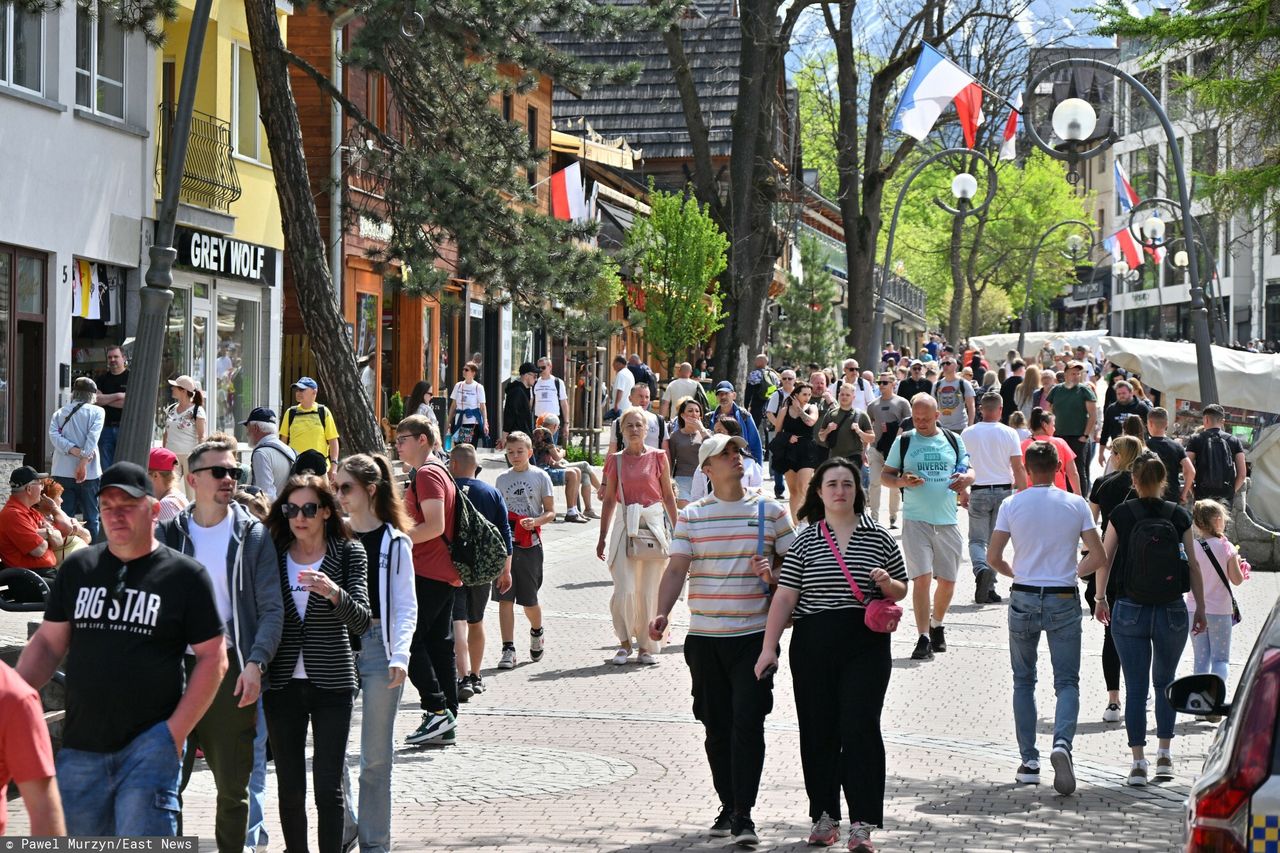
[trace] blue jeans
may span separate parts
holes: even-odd
[[[1011,489],[980,489],[971,491],[968,510],[969,518],[968,548],[975,577],[981,572],[991,570],[986,558],[988,546],[998,510],[1002,502],[1013,493]]]
[[[257,726],[254,744],[254,765],[249,784],[249,818],[245,846],[252,848],[269,845],[268,831],[265,822],[266,778],[266,758],[268,737],[261,697],[257,703]]]
[[[1126,690],[1125,720],[1129,746],[1140,747],[1146,744],[1146,701],[1149,685],[1155,689],[1155,712],[1158,739],[1170,739],[1174,733],[1175,713],[1164,692],[1174,679],[1178,663],[1186,644],[1189,630],[1189,615],[1185,602],[1180,598],[1165,605],[1141,605],[1127,598],[1121,598],[1115,602],[1111,614],[1112,635],[1121,662]]]
[[[1038,644],[1042,633],[1047,635],[1055,688],[1056,702],[1053,742],[1071,748],[1077,725],[1079,710],[1079,673],[1081,656],[1082,612],[1079,598],[1074,594],[1040,594],[1015,590],[1010,593],[1009,616],[1009,643],[1014,685],[1013,708],[1019,750],[1023,763],[1040,759],[1036,744],[1037,714],[1035,700]]]
[[[98,446],[101,459],[101,467],[104,471],[114,463],[115,451],[119,430],[119,425],[113,426],[104,426],[99,437]]]
[[[97,494],[100,479],[86,480],[82,483],[77,483],[73,477],[54,477],[55,481],[63,486],[62,508],[68,516],[83,515],[86,527],[95,542],[100,541],[100,518]]]
[[[178,830],[181,757],[165,720],[141,733],[125,747],[115,752],[103,753],[62,747],[56,755],[57,782],[60,789],[68,834],[74,836],[175,836]]]
[[[356,658],[361,684],[362,721],[360,749],[360,776],[358,814],[353,813],[348,766],[344,763],[343,786],[347,825],[357,824],[360,850],[364,853],[371,851],[382,853],[391,849],[391,778],[394,747],[394,724],[404,684],[389,690],[388,657],[382,640],[379,620],[374,620],[362,639],[362,649]],[[351,837],[349,827],[344,837]]]
[[[1191,637],[1194,657],[1194,673],[1199,674],[1211,673],[1217,675],[1223,680],[1224,684],[1228,684],[1230,646],[1233,626],[1231,615],[1206,614],[1207,628],[1205,632]]]

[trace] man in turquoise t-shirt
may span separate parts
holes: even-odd
[[[965,495],[975,478],[961,436],[938,427],[939,412],[936,400],[928,394],[918,393],[911,401],[914,430],[895,439],[883,466],[882,483],[887,487],[904,489],[902,546],[908,574],[912,582],[912,603],[919,636],[912,658],[916,660],[932,660],[934,652],[946,651],[943,621],[953,595],[964,545],[959,529],[956,495]],[[930,605],[932,580],[936,577],[938,583]],[[904,440],[908,443],[905,460],[902,447]]]

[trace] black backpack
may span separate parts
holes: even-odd
[[[651,394],[651,399],[657,399],[658,397],[656,377],[646,364],[642,364],[628,365],[627,369],[631,372],[637,383],[641,383],[645,384],[649,387]]]
[[[1233,493],[1237,474],[1234,456],[1230,444],[1220,430],[1202,433],[1205,440],[1205,451],[1195,459],[1195,486],[1198,490],[1216,493],[1224,492]],[[1171,472],[1171,476],[1176,477],[1176,472]]]
[[[1128,536],[1123,591],[1124,596],[1141,605],[1157,605],[1172,602],[1189,589],[1189,569],[1185,555],[1182,550],[1182,538],[1172,520],[1177,505],[1162,500],[1154,512],[1145,502],[1138,500],[1127,502],[1134,512],[1136,521]]]
[[[291,406],[286,411],[283,420],[284,432],[291,432],[291,427],[295,416],[301,415],[306,416],[317,415],[319,419],[322,431],[323,431],[327,422],[328,414],[326,408],[323,404],[318,404],[314,410],[306,411],[301,411],[299,406]]]

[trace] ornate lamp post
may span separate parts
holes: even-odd
[[[1064,228],[1074,228],[1078,230],[1068,236],[1063,246],[1059,251],[1062,256],[1072,261],[1074,266],[1089,255],[1098,244],[1096,236],[1090,223],[1079,219],[1061,221],[1052,226],[1043,233],[1033,248],[1027,275],[1027,284],[1022,314],[1019,325],[1018,352],[1022,354],[1025,343],[1031,292],[1034,280],[1035,267],[1039,252],[1049,236]],[[1087,240],[1082,234],[1087,235]]]
[[[986,196],[978,206],[971,206],[978,189],[977,179],[966,171],[958,174],[952,179],[951,190],[958,202],[958,207],[951,207],[939,199],[933,200],[937,206],[956,217],[978,214],[986,210],[994,196],[998,185],[995,166],[987,156],[976,150],[965,148],[948,148],[937,152],[918,164],[904,182],[898,194],[890,224],[873,318],[871,345],[875,353],[883,342],[883,330],[886,307],[887,290],[895,233],[901,206],[912,182],[926,167],[945,157],[955,155],[976,157],[986,165],[988,179]]]
[[[1125,83],[1143,99],[1159,120],[1165,133],[1170,157],[1177,178],[1179,209],[1186,235],[1195,233],[1188,183],[1183,159],[1171,121],[1157,98],[1136,78],[1114,65],[1089,57],[1072,57],[1050,63],[1036,73],[1028,83],[1024,102],[1030,105],[1041,81],[1049,79],[1058,71],[1070,68],[1090,68],[1107,74]],[[1070,170],[1068,180],[1079,181],[1075,168],[1078,162],[1099,155],[1112,144],[1110,139],[1103,140],[1090,149],[1082,150],[1096,127],[1097,113],[1091,104],[1081,98],[1068,98],[1057,104],[1052,113],[1053,132],[1066,143],[1062,151],[1053,148],[1040,135],[1034,121],[1025,122],[1028,134],[1035,146],[1056,159],[1067,161]],[[1218,401],[1218,394],[1212,359],[1208,318],[1196,252],[1190,252],[1187,270],[1190,285],[1192,314],[1201,402],[1204,406]]]
[[[1161,246],[1166,249],[1168,262],[1186,278],[1189,273],[1192,250],[1200,257],[1200,251],[1209,261],[1210,272],[1214,277],[1217,273],[1217,263],[1210,251],[1198,218],[1192,216],[1193,230],[1189,239],[1185,234],[1166,242],[1164,238],[1166,228],[1160,213],[1161,209],[1169,210],[1176,216],[1178,212],[1178,204],[1168,197],[1152,197],[1142,201],[1131,209],[1129,221],[1131,232],[1137,234],[1142,245],[1149,250]],[[1220,311],[1214,310],[1214,317],[1222,325],[1215,331],[1215,323],[1209,323],[1210,342],[1217,338],[1226,341],[1229,335],[1226,325],[1221,320]],[[1140,212],[1150,211],[1142,221],[1140,228],[1135,228],[1135,221],[1139,218]],[[1210,301],[1206,298],[1206,311]],[[1159,304],[1163,306],[1162,295]]]

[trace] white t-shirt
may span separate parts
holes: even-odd
[[[323,563],[323,559],[314,563],[299,564],[291,555],[287,555],[287,571],[292,598],[300,619],[305,622],[308,599],[310,594],[307,588],[299,579],[300,572],[304,570],[319,571]],[[304,655],[300,652],[292,675],[293,679],[308,679],[304,664]]]
[[[473,381],[468,383],[464,381],[456,384],[450,397],[457,405],[457,409],[459,413],[469,409],[483,409],[486,401],[484,386],[478,382]],[[480,423],[480,419],[474,415],[462,415],[459,423],[464,424],[473,424]]]
[[[974,485],[985,485],[1014,484],[1009,459],[1022,456],[1020,440],[1015,430],[998,422],[980,422],[964,430],[962,434],[965,446],[970,455],[970,463],[976,477]]]
[[[779,387],[770,398],[766,405],[766,412],[770,414],[776,414],[789,394]]]
[[[1050,486],[1031,487],[1006,499],[1000,506],[994,529],[1010,534],[1014,552],[1012,564],[1015,582],[1035,586],[1077,586],[1077,545],[1081,534],[1095,527],[1088,505],[1082,497]]]
[[[615,376],[610,396],[609,405],[624,409],[628,407],[630,393],[635,384],[635,379],[632,373],[625,367],[618,371]],[[617,392],[622,391],[620,399]],[[621,403],[617,404],[619,398]]]
[[[667,402],[674,407],[675,403],[686,397],[692,397],[705,405],[704,397],[701,384],[692,378],[676,378],[669,383],[662,396],[662,401]]]
[[[547,414],[560,414],[560,401],[567,400],[567,392],[563,382],[558,378],[554,376],[548,379],[538,378],[533,387],[534,400],[533,409],[535,418]]]
[[[192,517],[188,526],[188,532],[193,545],[194,559],[204,567],[213,587],[216,607],[225,626],[232,622],[232,602],[227,573],[227,557],[232,533],[233,517],[228,511],[222,521],[211,527],[200,527]],[[231,638],[228,634],[227,645],[231,647]]]

